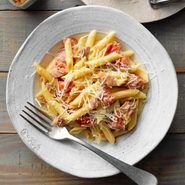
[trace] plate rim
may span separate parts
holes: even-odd
[[[41,26],[51,19],[61,14],[75,10],[81,9],[92,8],[106,9],[123,14],[124,16],[128,16],[133,21],[137,24],[141,26],[142,28],[143,29],[155,39],[158,45],[162,48],[163,48],[163,52],[165,52],[166,56],[168,59],[170,66],[173,71],[173,75],[175,88],[174,106],[172,113],[169,120],[170,124],[168,124],[168,127],[161,137],[146,154],[141,157],[133,164],[131,165],[134,165],[143,159],[153,151],[159,144],[163,139],[167,133],[171,125],[177,108],[178,98],[178,86],[177,75],[172,61],[169,55],[163,46],[150,31],[146,28],[134,18],[120,10],[118,10],[114,8],[96,5],[85,5],[87,6],[74,7],[63,10],[56,13],[50,16],[40,23],[28,36],[19,49],[14,58],[9,68],[9,72],[7,77],[6,90],[6,103],[7,109],[11,122],[13,125],[19,136],[25,145],[37,156],[48,164],[59,170],[72,175],[85,178],[98,178],[112,176],[117,174],[121,172],[119,171],[110,174],[104,175],[89,176],[84,174],[85,175],[77,175],[61,169],[44,159],[39,154],[35,152],[21,135],[19,131],[14,123],[14,119],[11,115],[11,113],[9,105],[9,92],[8,90],[12,71],[14,66],[18,60],[19,56],[22,52],[24,48],[37,30]]]
[[[159,21],[165,20],[166,19],[176,14],[184,9],[185,9],[185,3],[183,2],[179,2],[182,3],[182,6],[177,10],[173,13],[168,14],[164,16],[159,17],[161,18],[156,18],[149,20],[141,20],[141,18],[139,17],[134,17],[137,21],[143,24],[152,23]],[[174,6],[172,5],[165,5],[167,6],[162,6],[159,8],[155,9],[151,8],[151,9],[156,11],[157,10],[171,6]],[[84,4],[87,6],[93,6],[92,4]],[[94,4],[94,6],[102,6],[103,5],[98,5]],[[123,12],[125,11],[121,9],[117,9],[119,10]],[[86,3],[86,1],[84,0],[81,1],[84,3]],[[110,6],[106,5],[104,6],[108,7],[113,8]],[[129,15],[132,17],[133,17],[133,16],[127,13]]]

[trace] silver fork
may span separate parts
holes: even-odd
[[[25,110],[22,110],[22,113],[19,115],[25,120],[43,133],[49,137],[54,140],[58,140],[62,141],[67,139],[77,143],[87,148],[95,153],[111,164],[122,172],[139,185],[157,185],[158,183],[156,177],[152,174],[148,172],[125,163],[124,162],[119,160],[89,144],[71,135],[65,127],[61,128],[55,127],[50,126],[51,120],[52,119],[41,110],[29,102],[28,101],[26,107],[25,105]]]
[[[149,2],[152,7],[152,8],[156,9],[161,7],[165,5],[181,2],[185,2],[185,0],[149,0]]]

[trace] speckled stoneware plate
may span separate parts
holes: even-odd
[[[166,5],[161,7],[157,9],[153,9],[150,4],[149,1],[150,0],[82,0],[85,4],[90,5],[100,5],[107,6],[111,7],[116,8],[125,12],[132,16],[140,22],[144,23],[151,22],[163,19],[168,17],[176,13],[184,8],[185,8],[185,1]],[[64,1],[66,0],[62,0]]]
[[[71,8],[58,13],[50,17],[43,22],[31,33],[17,53],[10,68],[7,85],[7,106],[10,117],[13,124],[24,143],[37,155],[45,161],[55,167],[63,171],[77,176],[90,178],[110,176],[119,173],[118,170],[93,153],[78,145],[70,142],[57,142],[50,139],[31,126],[26,123],[19,115],[24,106],[27,101],[34,102],[34,91],[33,89],[35,80],[32,75],[34,71],[32,64],[36,61],[40,61],[47,51],[62,38],[68,36],[78,33],[85,32],[95,29],[101,32],[107,32],[111,30],[116,31],[118,39],[120,39],[136,52],[137,61],[138,59],[149,72],[150,78],[150,89],[148,95],[148,100],[140,117],[137,127],[134,132],[118,138],[116,144],[112,145],[107,143],[103,143],[99,145],[92,143],[93,145],[119,159],[133,165],[142,159],[158,145],[167,132],[170,126],[176,109],[178,91],[176,74],[171,59],[165,50],[152,34],[133,18],[118,10],[99,6],[85,6],[83,7]]]

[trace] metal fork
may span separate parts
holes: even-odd
[[[152,7],[152,8],[156,9],[161,7],[165,5],[176,3],[181,2],[185,2],[185,0],[149,0],[149,2]]]
[[[58,140],[62,141],[67,139],[77,143],[87,148],[95,153],[111,164],[122,172],[139,185],[156,185],[158,184],[157,180],[155,176],[148,172],[130,165],[125,163],[124,162],[119,160],[89,144],[71,135],[65,127],[61,128],[57,127],[52,127],[50,124],[52,119],[41,110],[28,101],[26,107],[25,105],[25,110],[22,110],[22,112],[20,115],[21,117],[36,128],[49,137],[54,140]]]

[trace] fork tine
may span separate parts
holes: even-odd
[[[38,129],[42,132],[46,134],[48,133],[48,130],[39,124],[38,123],[36,120],[37,124],[31,121],[21,114],[20,115],[21,117],[33,126]],[[24,111],[23,111],[26,115],[30,115],[28,114]]]
[[[21,111],[23,112],[29,117],[36,122],[37,122],[37,124],[41,125],[43,127],[47,130],[50,131],[51,129],[51,127],[50,127],[35,117],[28,112],[27,112],[24,110]]]
[[[46,118],[42,116],[30,109],[30,108],[26,106],[24,107],[38,118],[42,120],[43,122],[42,121],[42,126],[46,127],[48,130],[51,130],[50,123],[52,121],[48,122],[48,120],[44,119]]]
[[[47,122],[53,121],[52,120],[45,112],[41,110],[31,103],[29,102],[26,103],[28,104],[42,114],[47,120]]]
[[[47,130],[50,131],[51,130],[51,126],[50,128],[49,126],[45,124],[41,121],[33,116],[28,112],[27,112],[24,110],[21,111],[23,112],[29,117],[36,122],[37,122],[37,124],[41,125],[43,127]]]

